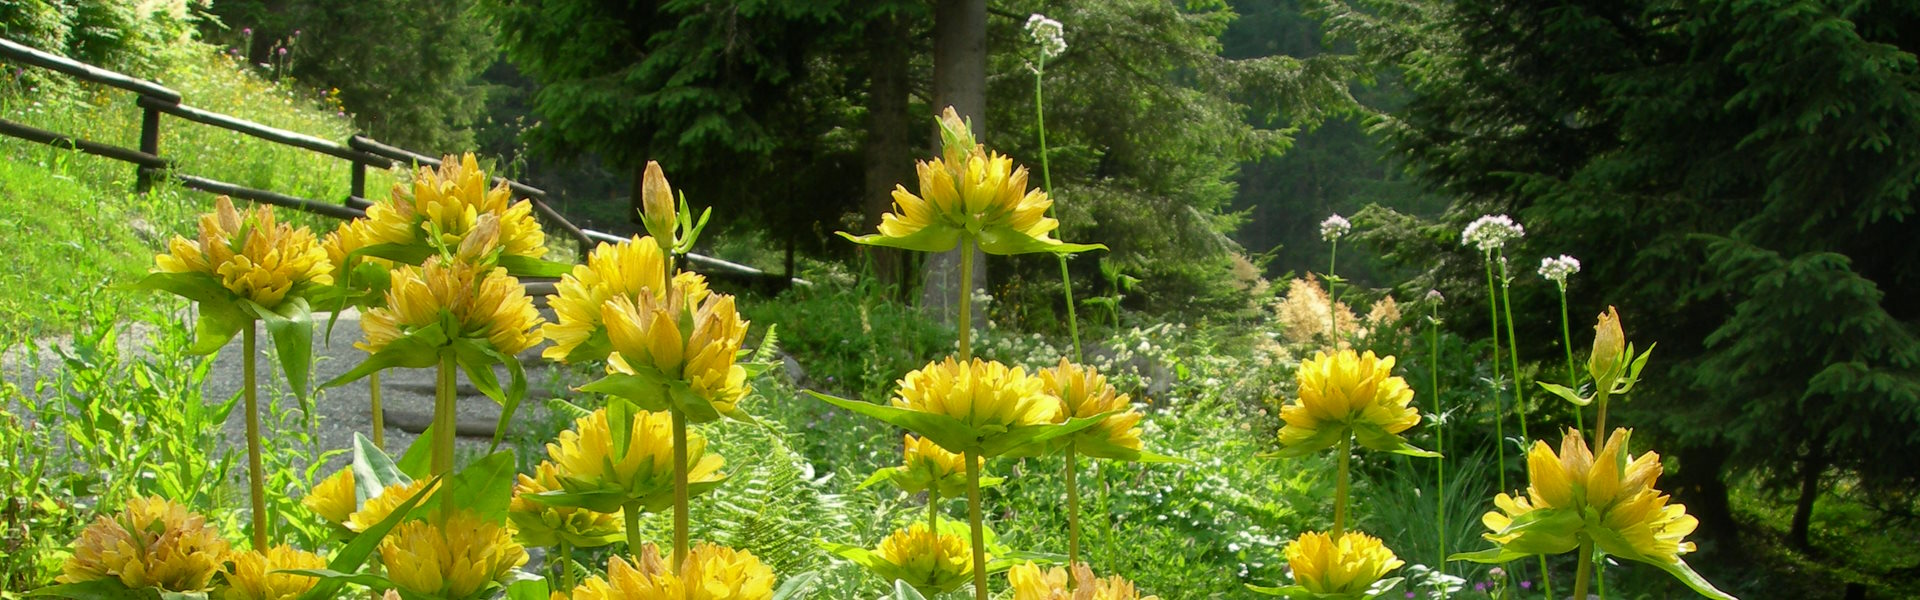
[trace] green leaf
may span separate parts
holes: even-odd
[[[508,584],[505,589],[507,600],[549,600],[551,593],[548,583],[544,578],[534,577],[514,581]]]
[[[1692,569],[1681,559],[1676,558],[1675,563],[1649,563],[1669,573],[1700,595],[1715,600],[1738,600],[1737,598],[1718,589]]]
[[[437,482],[430,482],[427,486],[398,506],[386,518],[356,536],[329,561],[327,569],[344,573],[356,572],[379,545],[384,536],[409,516],[412,510],[418,505],[428,492],[437,487]],[[297,600],[324,600],[335,598],[344,581],[322,580]]]
[[[425,368],[437,366],[441,351],[447,351],[448,340],[440,324],[431,324],[393,341],[379,351],[371,355],[347,372],[322,384],[321,388],[330,388],[361,379],[372,373],[391,368]]]
[[[577,364],[607,359],[612,351],[610,340],[605,326],[599,326],[591,333],[588,338],[573,348],[561,362],[568,364]]]
[[[817,583],[820,576],[819,571],[810,571],[790,578],[779,586],[773,593],[772,600],[796,600],[803,597],[805,593],[810,592]],[[534,600],[547,600],[542,597]]]
[[[447,503],[453,508],[468,510],[487,522],[496,523],[505,522],[516,476],[514,453],[510,450],[503,450],[479,459],[457,473],[447,482],[447,494],[436,495],[435,500]]]
[[[897,580],[894,583],[894,589],[893,600],[925,600],[925,597],[912,586],[903,581]]]
[[[609,373],[600,379],[581,386],[580,390],[622,398],[642,409],[654,412],[668,411],[672,405],[668,395],[669,380],[658,371],[649,367],[635,367],[636,374]]]
[[[313,414],[308,386],[311,361],[313,329],[309,304],[304,298],[294,297],[285,302],[275,311],[253,302],[243,300],[244,305],[259,317],[273,342],[283,371],[305,414]]]
[[[684,381],[674,380],[669,387],[668,395],[674,409],[682,414],[690,424],[699,424],[711,422],[719,419],[722,415],[713,407],[712,403],[701,397],[696,393]]]
[[[1549,392],[1578,406],[1587,406],[1592,402],[1592,398],[1584,398],[1578,395],[1576,391],[1567,387],[1543,381],[1537,381],[1536,383]]]
[[[1439,453],[1418,448],[1412,445],[1402,437],[1388,432],[1376,424],[1364,421],[1358,421],[1353,424],[1354,437],[1364,448],[1415,457],[1428,458],[1437,458],[1441,456]]]
[[[75,600],[153,600],[159,598],[156,588],[129,589],[116,578],[108,578],[83,582],[49,586],[26,593],[25,597],[44,597],[67,598]]]
[[[133,289],[168,292],[185,298],[199,304],[231,304],[234,296],[215,276],[201,272],[173,273],[156,272],[147,274],[129,286]]]
[[[945,252],[958,246],[961,239],[961,230],[950,227],[936,225],[926,227],[905,237],[890,237],[878,234],[857,236],[844,232],[836,232],[842,237],[859,244],[894,248],[933,253]]]
[[[1311,594],[1303,587],[1298,585],[1281,587],[1275,587],[1259,586],[1252,584],[1245,584],[1245,587],[1252,591],[1267,595],[1275,596],[1292,597],[1298,594]]]
[[[550,506],[584,508],[595,512],[613,514],[620,513],[626,498],[621,492],[610,490],[599,490],[579,492],[569,492],[561,490],[554,490],[520,497]]]
[[[985,227],[977,234],[976,239],[982,252],[994,255],[1012,255],[1043,252],[1058,254],[1068,254],[1094,250],[1107,250],[1103,244],[1077,244],[1067,243],[1057,240],[1036,238],[1013,228],[1002,226]]]
[[[424,244],[404,244],[385,243],[366,246],[351,252],[343,259],[348,265],[356,265],[359,258],[366,257],[381,258],[407,265],[419,266],[423,264],[427,258],[438,254],[437,250]]]
[[[195,323],[195,331],[194,342],[189,349],[190,354],[207,355],[217,352],[245,329],[253,326],[254,318],[229,302],[198,303],[199,315]]]
[[[415,479],[427,478],[430,474],[431,464],[431,448],[434,437],[434,427],[430,424],[408,447],[396,465],[400,472]]]
[[[353,470],[357,497],[363,501],[377,496],[388,486],[411,483],[415,480],[397,467],[385,452],[360,432],[354,432],[353,458],[349,467]],[[413,446],[424,447],[431,445],[425,441],[432,439],[423,435]]]
[[[379,575],[370,573],[345,573],[330,569],[284,569],[273,571],[277,573],[290,573],[310,576],[319,579],[324,582],[336,582],[342,584],[351,583],[375,589],[386,589],[394,587],[390,579]]]
[[[1447,558],[1448,561],[1458,561],[1462,560],[1485,564],[1501,564],[1533,555],[1506,549],[1501,546],[1480,551],[1450,554]]]
[[[1332,447],[1336,444],[1345,436],[1349,435],[1350,431],[1344,427],[1326,427],[1318,430],[1311,436],[1305,440],[1295,444],[1284,446],[1278,451],[1262,454],[1263,457],[1286,458],[1296,458],[1306,456]]]

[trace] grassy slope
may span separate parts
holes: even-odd
[[[103,283],[124,283],[142,272],[172,234],[193,234],[195,215],[211,206],[212,195],[163,185],[147,198],[131,194],[134,168],[124,163],[0,137],[0,256],[8,257],[0,268],[0,337],[54,335],[72,328],[71,305],[94,293],[109,302],[124,302],[128,292],[104,289]],[[308,198],[337,199],[347,194],[349,165],[344,161],[177,119],[162,119],[161,155],[178,160],[182,172]],[[189,105],[327,139],[344,140],[353,129],[339,108],[320,96],[274,82],[218,53],[212,45],[182,45],[166,70],[152,77],[181,92]],[[59,81],[37,86],[30,81],[0,84],[0,117],[88,139],[130,147],[137,145],[140,117],[132,93]],[[325,231],[334,227],[332,221],[282,210],[283,217]],[[391,174],[372,170],[368,189],[379,190],[391,183]],[[152,235],[136,235],[132,225],[143,221]],[[36,75],[52,80],[61,77],[45,70]]]

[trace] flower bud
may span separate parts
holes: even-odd
[[[642,190],[643,210],[642,217],[643,223],[648,233],[662,249],[671,252],[673,246],[676,242],[675,229],[677,224],[676,205],[672,189],[669,185],[659,164],[654,161],[649,161],[645,168]]]
[[[1589,374],[1593,377],[1597,389],[1604,390],[1611,389],[1612,384],[1621,374],[1625,366],[1625,340],[1617,311],[1614,306],[1609,306],[1608,311],[1600,315],[1594,328],[1596,333],[1588,366]]]
[[[456,252],[456,258],[464,263],[475,264],[485,262],[499,247],[501,229],[499,220],[496,215],[490,213],[481,215],[474,226],[461,241]]]

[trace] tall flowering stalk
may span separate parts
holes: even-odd
[[[1336,276],[1337,262],[1338,241],[1351,230],[1351,223],[1339,214],[1333,214],[1320,224],[1321,237],[1330,244],[1329,269],[1326,276],[1328,290],[1329,324],[1329,344],[1335,347],[1339,346],[1339,335],[1337,327],[1338,303],[1338,285],[1343,281]]]
[[[1500,378],[1500,327],[1499,300],[1495,289],[1494,268],[1497,253],[1501,252],[1505,244],[1524,235],[1524,229],[1505,215],[1486,215],[1472,222],[1463,230],[1462,243],[1475,247],[1483,253],[1487,284],[1489,307],[1489,320],[1494,353],[1491,365],[1494,381],[1498,382]],[[1496,471],[1500,487],[1505,490],[1505,473],[1506,467],[1504,425],[1505,405],[1496,386],[1494,397],[1498,463]]]
[[[1430,302],[1429,329],[1428,336],[1430,355],[1429,359],[1430,391],[1433,401],[1433,413],[1429,416],[1434,426],[1436,451],[1443,455],[1436,460],[1436,514],[1439,534],[1438,543],[1440,559],[1435,566],[1445,575],[1446,542],[1448,536],[1445,481],[1446,449],[1444,432],[1446,421],[1444,408],[1441,402],[1439,370],[1440,366],[1439,329],[1442,323],[1438,310],[1445,297],[1437,290],[1429,290],[1426,299]],[[1442,600],[1449,596],[1448,586],[1442,584],[1440,588]]]
[[[1067,46],[1064,37],[1063,24],[1037,13],[1030,16],[1025,29],[1037,49],[1037,57],[1031,67],[1035,77],[1035,113],[1043,191],[1051,198],[1055,198],[1050,176],[1050,167],[1044,116],[1044,74],[1047,61],[1064,53]],[[1077,325],[1077,312],[1066,254],[1056,254],[1061,273],[1064,297],[1068,314],[1067,323],[1076,361],[1085,360]],[[1070,496],[1076,485],[1073,473],[1076,461],[1069,449],[1068,459],[1068,486]],[[1050,213],[1057,215],[1057,211],[1050,209]]]
[[[1570,333],[1570,320],[1568,314],[1567,289],[1569,278],[1580,271],[1580,262],[1573,257],[1563,254],[1556,258],[1542,258],[1538,273],[1544,278],[1554,283],[1559,293],[1561,320],[1567,372],[1567,387],[1577,388],[1579,383],[1573,357]],[[1583,410],[1577,405],[1574,411],[1576,429],[1584,429]]]
[[[1046,216],[1052,202],[1044,190],[1027,190],[1027,169],[977,143],[969,124],[948,106],[937,120],[942,136],[942,156],[918,163],[919,195],[898,186],[893,193],[894,211],[884,214],[877,234],[857,236],[841,232],[842,236],[857,243],[939,253],[958,247],[961,255],[957,348],[959,359],[933,363],[904,377],[892,407],[814,394],[826,402],[911,430],[962,456],[967,468],[969,509],[976,598],[985,600],[988,595],[978,459],[1009,454],[1032,454],[1044,450],[1043,442],[1093,425],[1098,419],[1075,418],[1055,425],[1052,417],[1060,411],[1059,399],[1044,395],[1038,380],[1019,369],[973,359],[970,345],[973,256],[975,247],[988,254],[1006,255],[1042,252],[1068,254],[1105,246],[1063,243],[1051,236],[1059,221]]]
[[[220,349],[237,334],[242,335],[244,415],[247,435],[253,547],[261,551],[267,548],[269,521],[266,506],[255,365],[257,360],[256,322],[263,322],[276,347],[277,356],[290,385],[305,409],[312,337],[311,314],[307,295],[334,282],[328,255],[308,229],[277,223],[271,210],[263,205],[245,213],[237,211],[227,196],[219,196],[214,212],[201,216],[197,241],[177,236],[170,241],[168,253],[156,256],[154,271],[138,283],[139,287],[170,292],[191,299],[199,309],[193,352],[207,355]]]
[[[350,262],[350,257],[370,244],[370,222],[363,218],[343,223],[327,236],[322,243],[336,272],[328,304],[340,311],[352,306],[365,311],[379,306],[390,283],[390,271],[394,265],[385,259],[365,257]],[[369,408],[371,438],[376,446],[385,447],[382,389],[379,372],[368,374]],[[350,263],[355,265],[354,270],[347,270]]]

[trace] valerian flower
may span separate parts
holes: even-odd
[[[1507,242],[1524,236],[1524,228],[1506,215],[1486,215],[1470,223],[1463,231],[1462,243],[1476,247],[1486,254],[1503,248]]]
[[[1567,280],[1570,276],[1579,272],[1581,266],[1578,260],[1568,255],[1561,255],[1556,258],[1542,258],[1538,272],[1542,277],[1554,282],[1561,290],[1565,290]]]
[[[1334,214],[1321,222],[1319,229],[1323,240],[1330,242],[1336,241],[1351,231],[1351,223],[1339,214]]]
[[[1403,378],[1392,375],[1395,357],[1376,357],[1371,350],[1362,355],[1348,349],[1330,355],[1320,351],[1299,366],[1297,373],[1297,397],[1280,409],[1285,424],[1279,433],[1283,456],[1297,456],[1331,447],[1351,434],[1366,448],[1415,456],[1433,457],[1437,454],[1413,447],[1398,435],[1420,421],[1418,410],[1411,405],[1414,393]]]
[[[1032,41],[1039,48],[1043,58],[1049,60],[1063,54],[1067,47],[1063,34],[1064,28],[1060,22],[1036,13],[1031,15],[1025,26],[1026,31]]]
[[[949,106],[938,119],[943,139],[943,157],[917,163],[919,195],[896,185],[893,210],[883,215],[878,234],[865,236],[841,235],[857,243],[940,253],[954,248],[964,241],[977,244],[988,254],[1006,255],[1039,252],[1072,253],[1105,246],[1068,244],[1050,236],[1060,223],[1046,214],[1052,202],[1043,190],[1027,190],[1028,173],[1025,167],[1016,168],[1009,157],[989,152],[975,142],[969,126]]]
[[[63,565],[58,583],[77,583],[105,579],[115,579],[130,589],[155,588],[169,592],[198,592],[207,590],[214,574],[220,571],[230,546],[202,516],[191,512],[182,504],[156,497],[135,497],[119,513],[100,517],[85,528],[73,545],[73,552]]]

